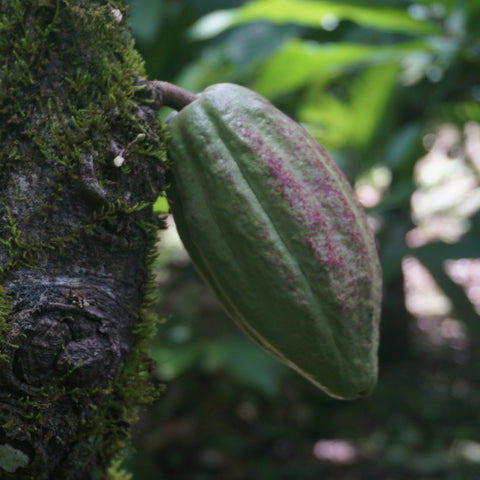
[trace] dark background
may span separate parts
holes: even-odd
[[[172,227],[161,235],[157,274],[160,285],[158,313],[163,320],[150,352],[158,364],[158,376],[167,390],[153,406],[143,410],[124,464],[135,480],[212,480],[269,479],[398,480],[402,479],[471,480],[480,478],[480,370],[478,348],[480,341],[480,256],[478,216],[480,201],[480,1],[369,1],[361,2],[279,1],[132,0],[131,24],[150,79],[171,81],[198,92],[210,84],[227,81],[242,84],[258,91],[306,127],[324,145],[351,181],[366,209],[377,238],[384,274],[384,298],[379,383],[371,398],[351,403],[330,399],[248,341],[224,315],[195,272]]]

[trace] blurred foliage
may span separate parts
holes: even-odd
[[[195,273],[172,228],[161,239],[158,272],[160,287],[159,316],[166,319],[151,350],[158,363],[158,376],[168,384],[167,393],[143,415],[135,433],[135,447],[126,460],[135,480],[164,479],[290,479],[395,480],[410,479],[471,480],[480,478],[479,402],[480,279],[468,289],[448,273],[448,261],[480,257],[480,38],[480,0],[354,1],[278,0],[132,0],[132,29],[150,77],[170,81],[196,92],[218,81],[239,83],[259,91],[289,115],[301,122],[329,151],[355,187],[369,214],[378,243],[385,277],[380,382],[372,398],[347,404],[327,398],[245,339],[220,310]],[[420,295],[419,311],[407,310],[405,268],[407,258],[415,258],[444,294],[445,311],[431,313],[428,295]],[[441,334],[438,341],[423,326],[432,320]],[[448,338],[445,326],[455,325],[461,332]],[[160,199],[157,210],[166,210],[165,198]],[[355,453],[347,459],[340,452]]]

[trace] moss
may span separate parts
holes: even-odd
[[[132,475],[121,468],[121,461],[122,460],[118,459],[114,461],[113,461],[111,465],[107,471],[106,479],[104,480],[130,480],[132,479]]]
[[[26,126],[25,135],[36,148],[31,160],[42,166],[46,162],[52,165],[51,178],[46,180],[50,188],[35,208],[29,212],[28,220],[41,218],[45,226],[61,206],[68,181],[75,181],[75,172],[84,157],[90,153],[95,160],[94,168],[100,186],[110,150],[113,131],[135,138],[146,131],[144,123],[137,118],[138,102],[136,95],[142,88],[133,79],[144,74],[143,61],[134,48],[133,41],[125,37],[112,15],[112,7],[98,2],[95,8],[87,8],[79,2],[68,0],[60,15],[58,1],[39,2],[50,15],[44,14],[45,30],[35,29],[39,37],[31,39],[31,31],[23,29],[28,2],[13,1],[0,23],[0,31],[6,40],[0,44],[0,53],[5,55],[6,60],[0,76],[0,91],[7,92],[9,102],[0,106],[0,119],[6,119],[6,124],[16,124],[17,120]],[[41,253],[75,242],[80,234],[90,230],[96,223],[104,221],[115,214],[136,212],[146,207],[147,203],[139,202],[119,207],[118,198],[131,187],[131,182],[119,182],[120,189],[106,199],[109,205],[107,209],[103,206],[82,224],[61,235],[57,231],[47,237],[25,239],[15,218],[8,214],[9,235],[0,240],[8,249],[10,258],[0,268],[2,274],[17,267],[20,262],[30,264],[38,261]],[[45,70],[52,67],[40,57],[42,44],[47,36],[65,24],[84,33],[75,37],[77,43],[60,45],[57,62],[62,58],[69,58],[61,65],[70,65],[71,71],[63,72],[58,84],[58,95],[53,96],[23,87],[32,85],[32,68],[36,68],[35,78],[44,78]],[[24,156],[19,153],[17,138],[12,137],[1,143],[3,151],[1,157],[3,186],[10,180],[12,171],[24,162]],[[153,162],[164,161],[165,153],[161,146],[162,131],[148,131],[148,141],[134,147],[130,153],[136,156],[151,157]],[[47,99],[47,123],[39,101],[34,99],[38,95]],[[25,111],[25,104],[34,104],[30,112]],[[124,167],[123,172],[134,174],[131,167]],[[20,28],[24,36],[12,37]],[[112,62],[112,52],[121,60]],[[70,58],[79,58],[78,63],[70,62]],[[25,91],[32,92],[25,100]],[[95,47],[97,55],[89,54]],[[14,190],[18,192],[18,186],[14,184]],[[18,116],[30,118],[21,120]],[[68,99],[62,104],[61,99]],[[33,111],[41,112],[38,116]]]
[[[19,400],[18,417],[2,418],[4,429],[27,428],[37,429],[50,421],[45,413],[51,406],[66,399],[79,404],[89,398],[94,402],[99,401],[94,418],[89,421],[93,449],[98,447],[104,457],[118,459],[118,453],[128,440],[128,425],[136,419],[138,405],[157,397],[162,388],[152,382],[152,362],[147,352],[147,346],[155,331],[156,318],[151,309],[156,289],[151,271],[156,250],[157,231],[165,225],[153,215],[152,206],[163,186],[151,180],[150,172],[158,170],[165,160],[164,131],[160,125],[139,116],[139,106],[149,100],[139,79],[145,74],[143,61],[134,48],[133,42],[123,27],[127,17],[125,2],[80,2],[76,0],[0,1],[0,131],[0,190],[13,194],[0,199],[0,261],[0,364],[11,359],[7,352],[9,320],[11,300],[5,286],[18,269],[44,269],[52,255],[65,255],[93,232],[105,230],[127,219],[141,230],[147,251],[144,262],[145,289],[133,336],[131,353],[108,389],[82,388],[65,389],[62,378],[54,379],[35,396]],[[91,198],[92,209],[68,222],[59,222],[61,213],[70,200],[69,196],[75,188]],[[41,191],[30,192],[28,184],[40,172],[49,172]],[[128,160],[119,169],[113,165],[113,157],[121,152]],[[106,477],[120,479],[122,474],[112,467]],[[96,174],[90,181],[84,171],[89,168]],[[110,186],[111,175],[115,175],[115,189]]]
[[[0,283],[0,343],[6,343],[6,338],[5,336],[8,329],[7,320],[8,316],[11,311],[11,300],[3,286]],[[6,356],[0,352],[0,361],[6,359]]]
[[[13,473],[19,468],[27,466],[30,460],[28,456],[23,452],[8,445],[0,445],[0,467],[9,473]]]

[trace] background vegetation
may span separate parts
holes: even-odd
[[[161,288],[158,310],[163,322],[151,352],[158,362],[158,377],[167,384],[167,393],[141,416],[126,463],[135,480],[338,479],[347,480],[428,479],[471,480],[480,478],[479,348],[480,336],[480,230],[478,219],[480,196],[480,0],[447,0],[336,2],[297,0],[154,0],[132,0],[132,27],[151,78],[172,81],[196,92],[211,84],[228,81],[254,88],[303,124],[324,145],[350,179],[369,214],[378,242],[385,278],[380,382],[370,399],[348,403],[328,398],[254,346],[227,320],[194,271],[172,228],[161,237],[158,276]]]

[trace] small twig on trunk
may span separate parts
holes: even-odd
[[[154,94],[155,107],[159,109],[163,106],[169,107],[179,111],[189,104],[196,100],[199,96],[189,91],[168,82],[153,80],[148,83]]]

